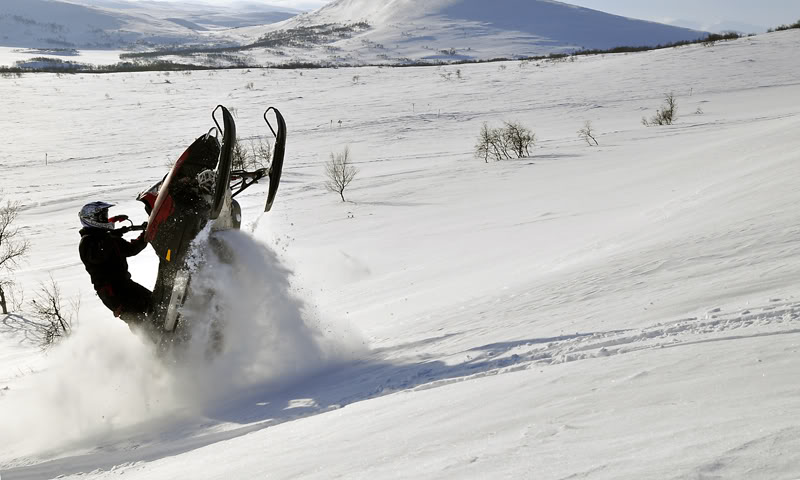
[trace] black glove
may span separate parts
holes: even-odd
[[[142,230],[141,234],[133,241],[140,242],[145,242],[146,229],[147,229],[148,222],[143,222],[141,225],[136,227],[137,230]]]
[[[126,233],[130,232],[130,227],[126,226],[121,228],[110,231],[110,234],[116,236],[121,237]]]

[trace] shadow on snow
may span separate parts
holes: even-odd
[[[354,403],[402,391],[432,387],[434,382],[449,383],[488,374],[496,370],[535,359],[528,355],[502,356],[518,347],[569,340],[592,335],[583,334],[492,343],[465,351],[467,361],[450,365],[440,360],[391,361],[381,358],[392,351],[402,351],[411,346],[423,346],[441,341],[459,334],[448,334],[403,345],[371,351],[368,358],[332,366],[312,376],[306,377],[289,386],[260,385],[233,393],[228,399],[217,403],[203,413],[206,418],[169,422],[165,429],[163,420],[156,420],[118,432],[115,438],[124,439],[124,443],[101,447],[98,452],[58,459],[34,465],[9,469],[1,472],[4,480],[53,477],[97,470],[107,470],[117,465],[134,462],[147,462],[184,453],[219,442],[228,440],[294,420],[339,409]],[[242,426],[219,432],[202,433],[210,428],[225,424],[238,424]]]

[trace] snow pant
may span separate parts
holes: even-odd
[[[118,317],[130,325],[141,324],[147,320],[147,316],[152,310],[152,293],[146,288],[131,280],[114,283],[113,285],[106,285],[97,290],[98,295],[103,303]]]

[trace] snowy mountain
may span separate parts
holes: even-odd
[[[281,479],[711,479],[794,480],[800,470],[800,382],[800,229],[797,220],[800,197],[800,103],[796,53],[800,47],[800,29],[725,42],[619,55],[581,56],[570,62],[544,60],[403,68],[280,69],[63,75],[29,74],[0,76],[0,96],[8,113],[0,159],[0,202],[21,202],[16,225],[30,242],[29,256],[10,277],[27,295],[13,315],[0,315],[0,474],[3,480],[60,478],[74,480]],[[235,253],[231,265],[212,264],[202,279],[232,305],[219,356],[165,363],[100,302],[78,257],[78,211],[87,201],[106,200],[137,224],[148,218],[135,196],[160,179],[189,144],[214,125],[210,112],[219,102],[236,111],[237,134],[244,141],[272,137],[261,116],[269,105],[282,110],[289,129],[281,188],[271,213],[263,214],[267,186],[259,183],[241,195],[243,230],[220,239]],[[52,276],[65,303],[80,299],[75,332],[54,349],[40,350],[31,298]],[[497,127],[514,120],[535,131],[537,143],[526,158],[485,163],[473,150],[482,126]],[[327,159],[348,146],[359,172],[342,200],[325,188]],[[133,278],[151,288],[159,261],[151,248],[129,259]],[[671,126],[645,127],[640,119],[653,115],[671,91],[677,102],[678,120]],[[590,146],[576,134],[590,121],[599,144]],[[202,328],[206,317],[201,313],[190,320]]]
[[[370,27],[367,31],[332,43],[326,47],[336,53],[330,57],[345,56],[371,62],[378,62],[389,57],[416,61],[489,59],[498,57],[513,58],[571,51],[578,49],[606,49],[621,46],[650,46],[700,38],[706,34],[699,31],[618,16],[550,0],[507,0],[496,2],[481,0],[394,0],[378,2],[370,0],[337,0],[315,11],[297,16],[278,26],[270,26],[267,31],[307,28],[317,25],[367,23]],[[254,38],[264,33],[264,29],[249,29]],[[291,51],[290,55],[298,56],[301,52]]]
[[[224,8],[192,3],[138,2],[127,2],[123,0],[103,0],[93,5],[55,0],[3,0],[0,4],[0,46],[13,47],[42,48],[115,49],[134,46],[159,46],[190,43],[220,44],[226,41],[224,36],[210,36],[207,31],[249,25],[260,25],[280,21],[295,15],[296,11],[263,5],[244,4],[234,13]]]
[[[95,0],[96,8],[51,0],[9,0],[0,14],[4,34],[0,41],[6,45],[34,47],[107,48],[139,47],[138,62],[161,60],[216,66],[312,63],[319,65],[399,64],[529,57],[585,49],[606,49],[619,46],[651,46],[704,37],[703,32],[622,17],[548,0],[505,0],[501,2],[487,2],[483,0],[339,0],[306,14],[247,3],[233,3],[224,7],[158,2],[127,2],[123,0]],[[107,60],[81,59],[89,63],[106,64]]]
[[[168,20],[101,8],[90,7],[66,2],[50,0],[5,0],[0,5],[0,43],[4,46],[35,48],[85,48],[106,49],[119,48],[140,42],[169,43],[191,41],[199,37],[194,31]]]
[[[203,1],[187,2],[141,0],[133,2],[129,0],[74,0],[88,5],[105,7],[128,11],[138,11],[162,18],[171,17],[194,24],[201,29],[235,28],[247,26],[270,24],[285,20],[302,12],[293,8],[274,6],[263,2],[243,1],[244,0],[224,2]]]

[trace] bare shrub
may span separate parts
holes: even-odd
[[[8,200],[5,205],[0,206],[0,309],[4,315],[9,313],[9,304],[13,305],[9,294],[14,283],[12,275],[27,254],[30,246],[29,242],[20,235],[18,228],[13,225],[19,215],[20,209],[19,203]],[[0,196],[0,202],[2,202],[2,196]]]
[[[490,157],[496,161],[514,158],[522,158],[530,155],[529,149],[535,145],[535,134],[530,130],[518,122],[504,122],[504,127],[500,128],[490,128],[488,124],[484,123],[479,134],[478,142],[475,147],[475,157],[482,158],[487,164]]]
[[[535,134],[529,129],[525,127],[519,122],[504,122],[503,136],[505,137],[505,141],[511,151],[518,158],[528,157],[530,154],[529,149],[535,145]]]
[[[660,126],[667,125],[672,125],[675,120],[677,120],[677,101],[673,92],[665,94],[665,102],[660,110],[657,110],[655,115],[649,120],[643,117],[642,121],[643,125],[647,126],[656,125]]]
[[[349,147],[345,147],[341,153],[330,153],[330,159],[325,165],[325,172],[328,179],[326,183],[326,188],[330,191],[339,193],[343,202],[346,201],[343,193],[346,188],[352,181],[359,171],[352,163]]]
[[[262,137],[258,137],[254,139],[250,139],[249,144],[245,145],[241,140],[237,139],[232,152],[232,170],[254,170],[267,167],[271,161],[272,149],[270,142]]]
[[[48,283],[41,283],[37,296],[31,303],[33,315],[39,322],[33,323],[40,332],[40,342],[43,347],[51,346],[72,333],[74,320],[80,308],[80,301],[72,302],[69,308],[65,308],[62,303],[61,292],[56,282],[51,276]]]
[[[596,147],[599,144],[594,135],[594,130],[590,120],[584,122],[584,127],[577,132],[580,138],[587,142],[588,146],[593,146],[593,143]]]

